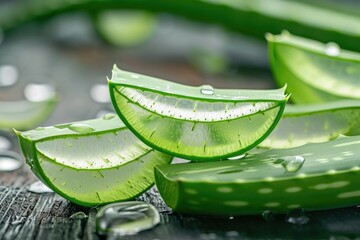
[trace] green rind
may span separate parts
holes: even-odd
[[[119,1],[113,0],[91,1],[79,0],[75,2],[56,0],[50,2],[37,0],[32,0],[24,2],[10,2],[4,3],[0,10],[0,27],[7,31],[15,28],[27,22],[34,20],[43,20],[55,15],[70,11],[86,10],[90,12],[94,12],[109,9],[135,9],[146,10],[156,12],[166,12],[181,16],[202,22],[218,24],[235,31],[245,33],[260,38],[267,32],[279,33],[283,29],[288,29],[297,34],[322,41],[338,40],[343,47],[359,51],[358,38],[360,34],[360,17],[356,14],[350,14],[356,10],[350,11],[338,10],[343,6],[339,4],[322,6],[317,6],[296,1],[272,0],[270,6],[266,0],[254,0],[250,1],[244,0],[231,1],[211,0],[186,0],[178,1],[156,0],[150,2],[143,0],[134,1],[132,0],[125,0]]]
[[[315,41],[295,36],[285,32],[283,34],[275,36],[271,35],[267,35],[269,54],[272,70],[278,84],[288,83],[288,89],[292,92],[293,96],[292,100],[297,103],[314,103],[345,99],[360,99],[360,86],[357,80],[360,75],[360,55],[354,52],[339,49],[339,53],[332,55],[326,54],[326,45]]]
[[[96,136],[97,138],[106,135],[113,135],[115,138],[124,131],[130,132],[121,121],[115,116],[111,119],[107,120],[101,119],[97,119],[78,122],[72,124],[85,124],[94,128],[95,130],[89,133],[82,133],[73,131],[66,127],[71,124],[62,124],[60,128],[50,127],[24,132],[15,131],[19,138],[20,146],[28,164],[36,176],[43,182],[58,194],[71,201],[80,205],[87,206],[91,206],[113,202],[132,199],[138,196],[152,186],[154,181],[153,172],[153,167],[157,164],[166,164],[170,162],[172,157],[151,149],[143,150],[144,154],[134,159],[128,159],[118,165],[104,164],[100,167],[96,168],[90,168],[86,166],[79,168],[61,163],[55,159],[51,159],[47,156],[37,149],[37,145],[49,141],[60,139],[79,139],[83,137]],[[146,146],[140,141],[136,141],[132,144],[138,148]],[[102,158],[97,161],[104,161]]]
[[[6,130],[10,130],[14,128],[22,130],[30,129],[35,127],[49,117],[52,112],[53,112],[57,102],[57,98],[56,97],[40,102],[21,101],[13,102],[0,102],[0,129]]]
[[[209,96],[200,93],[201,87],[193,87],[179,84],[130,72],[123,71],[114,66],[113,77],[109,82],[110,94],[115,110],[121,119],[132,132],[142,141],[149,146],[167,154],[195,161],[207,161],[236,156],[241,154],[256,146],[268,136],[275,127],[279,120],[284,110],[288,97],[283,94],[285,88],[274,90],[236,90],[214,89],[214,94]],[[227,102],[231,103],[252,102],[275,102],[277,105],[275,107],[279,109],[272,123],[263,134],[246,146],[237,148],[235,151],[227,152],[223,154],[212,155],[205,153],[200,154],[192,152],[190,148],[166,148],[159,144],[153,142],[150,138],[143,135],[129,121],[128,116],[125,116],[123,108],[125,106],[120,107],[117,101],[116,95],[120,95],[124,98],[117,89],[118,86],[133,88],[164,95],[193,100],[201,100],[205,102]],[[175,126],[177,121],[188,121],[188,119],[177,119],[170,117],[161,117],[173,122],[174,126],[168,131],[178,131]],[[249,115],[236,118],[240,119],[261,113],[257,112]],[[222,120],[216,122],[227,122],[236,120],[232,119],[230,120]],[[246,98],[244,100],[233,100],[238,97]],[[214,124],[209,120],[205,123]],[[192,121],[195,125],[198,121]],[[155,112],[148,112],[155,115]]]
[[[359,204],[360,194],[358,183],[360,176],[360,136],[354,137],[341,137],[330,142],[310,144],[295,148],[283,150],[271,150],[239,160],[216,162],[178,164],[155,167],[155,178],[160,194],[168,205],[175,211],[196,214],[231,215],[245,215],[252,214],[257,215],[269,209],[275,213],[285,213],[293,209],[302,208],[307,211],[328,209],[352,206]],[[296,172],[286,172],[283,166],[274,162],[282,157],[296,155],[303,156],[305,161],[301,169]],[[176,194],[171,195],[169,189]],[[224,174],[227,170],[229,174]]]
[[[196,87],[177,83],[161,79],[140,74],[126,71],[120,69],[114,64],[112,72],[112,78],[108,82],[111,87],[114,88],[118,86],[124,87],[128,87],[136,89],[149,91],[154,93],[165,94],[169,96],[200,100],[205,100],[211,102],[242,102],[238,100],[241,100],[249,102],[256,101],[258,102],[263,101],[276,101],[283,102],[285,99],[284,92],[286,88],[286,84],[278,89],[262,90],[240,89],[214,89],[214,94],[210,95],[201,94],[201,86]]]
[[[311,142],[324,142],[338,137],[340,134],[345,135],[359,135],[360,113],[360,100],[343,100],[333,102],[309,105],[288,105],[279,123],[272,133],[260,144],[261,147],[270,148],[287,148],[299,146]]]

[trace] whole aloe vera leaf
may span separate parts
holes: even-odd
[[[287,98],[284,94],[285,88],[274,90],[236,90],[214,89],[210,86],[192,87],[129,72],[123,71],[114,66],[112,78],[109,82],[111,98],[117,113],[130,130],[145,143],[155,149],[182,158],[199,161],[217,160],[221,158],[236,156],[241,154],[259,144],[273,130],[280,118],[286,104]]]
[[[313,143],[290,149],[272,150],[238,160],[201,163],[190,163],[159,166],[155,168],[155,180],[160,193],[167,204],[175,211],[202,214],[229,215],[260,214],[267,209],[277,213],[284,213],[296,208],[302,208],[309,211],[353,206],[359,204],[360,194],[359,187],[360,169],[359,165],[360,147],[360,136],[346,137],[342,136],[332,141],[321,143]]]
[[[269,46],[269,55],[273,72],[279,85],[287,83],[288,89],[292,94],[292,101],[298,103],[312,103],[323,102],[341,99],[360,99],[360,83],[358,80],[360,77],[360,54],[341,49],[334,43],[323,44],[315,41],[303,38],[284,32],[283,34],[274,36],[272,35],[267,35]]]
[[[309,105],[287,105],[283,115],[279,123],[272,133],[260,144],[261,147],[272,148],[289,148],[299,146],[311,142],[324,142],[338,137],[340,134],[345,135],[359,135],[360,113],[360,100],[344,100],[333,102]]]
[[[0,27],[7,31],[32,20],[42,20],[57,14],[69,11],[87,10],[91,12],[109,9],[135,9],[146,10],[156,12],[166,12],[203,22],[218,24],[235,31],[245,33],[249,35],[261,38],[267,32],[279,33],[283,29],[288,29],[297,34],[322,41],[337,40],[344,48],[360,51],[360,47],[358,43],[358,37],[360,34],[360,17],[356,14],[352,14],[351,11],[338,11],[342,4],[320,6],[294,1],[272,0],[270,5],[268,0],[241,0],[233,1],[229,0],[225,1],[221,0],[190,0],[174,1],[154,0],[150,2],[143,0],[134,1],[132,0],[124,0],[120,1],[114,0],[92,1],[86,0],[70,1],[54,0],[50,2],[38,0],[30,0],[25,2],[15,2],[11,1],[3,4],[0,9]]]
[[[10,130],[13,128],[24,130],[26,129],[30,129],[35,127],[49,117],[49,115],[53,112],[57,102],[55,97],[40,102],[20,101],[10,102],[4,101],[0,101],[0,129]]]
[[[112,115],[106,115],[102,118],[48,127],[22,132],[17,132],[22,151],[28,164],[37,177],[53,190],[65,198],[80,205],[89,206],[124,200],[132,199],[144,192],[152,185],[154,180],[153,169],[155,164],[166,164],[171,161],[171,157],[152,149],[144,144],[134,136],[116,116]]]

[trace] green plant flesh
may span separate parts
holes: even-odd
[[[270,150],[257,155],[251,155],[240,160],[200,163],[179,164],[159,166],[155,168],[155,178],[157,186],[165,202],[175,211],[202,214],[230,215],[259,214],[268,209],[277,213],[284,213],[295,208],[302,208],[306,210],[317,210],[344,207],[359,204],[360,193],[359,188],[360,169],[359,165],[360,147],[360,136],[342,137],[329,142],[309,144],[295,148],[280,150]]]
[[[171,157],[150,148],[137,139],[114,114],[97,119],[68,124],[64,124],[51,127],[40,128],[25,132],[17,132],[23,153],[32,170],[43,182],[60,195],[78,204],[88,206],[130,199],[134,198],[150,187],[153,183],[153,168],[155,164],[165,164],[171,161]]]
[[[313,0],[310,4],[296,1],[272,0],[270,5],[268,0],[238,0],[234,1],[228,0],[190,0],[172,1],[154,0],[150,2],[146,0],[124,0],[120,1],[116,0],[91,1],[87,0],[68,1],[54,0],[50,2],[37,0],[27,0],[29,1],[18,3],[20,2],[9,1],[0,8],[0,27],[7,31],[32,20],[42,20],[57,14],[69,11],[87,10],[91,12],[101,11],[109,9],[134,9],[147,10],[155,12],[165,12],[208,23],[215,23],[235,31],[262,38],[266,32],[280,33],[281,30],[288,29],[297,34],[323,41],[336,40],[345,48],[360,51],[359,39],[360,29],[360,18],[358,14],[358,9],[347,10],[342,8],[342,4],[327,3],[322,6],[317,6]]]
[[[287,105],[284,113],[279,123],[272,133],[260,144],[261,147],[272,148],[287,148],[299,146],[311,142],[324,142],[335,138],[339,136],[339,134],[348,135],[360,135],[360,100],[344,100],[342,101],[338,101],[312,105]]]
[[[56,102],[56,98],[52,98],[41,102],[19,101],[13,102],[0,102],[0,129],[9,130],[13,128],[24,130],[33,128],[48,118],[55,108]]]
[[[109,81],[111,98],[117,112],[126,125],[145,143],[154,148],[172,155],[192,160],[203,161],[235,156],[240,155],[258,144],[270,133],[277,123],[281,116],[287,100],[283,89],[273,90],[232,90],[214,89],[210,86],[192,87],[120,70],[114,66],[112,80]]]
[[[360,54],[340,49],[336,44],[332,43],[324,44],[311,40],[292,35],[285,31],[283,34],[275,36],[271,35],[267,36],[269,47],[269,55],[273,72],[279,85],[287,83],[289,92],[292,92],[292,101],[298,103],[314,103],[323,102],[341,99],[360,99]]]

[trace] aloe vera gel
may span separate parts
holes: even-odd
[[[209,85],[205,85],[198,87],[187,86],[130,72],[123,71],[114,66],[112,79],[109,80],[110,92],[114,106],[119,116],[138,138],[148,145],[160,151],[179,157],[196,161],[206,161],[238,156],[252,148],[265,139],[274,128],[281,117],[288,97],[284,94],[285,88],[274,90],[235,90],[215,89]]]
[[[90,206],[134,198],[153,185],[153,166],[170,162],[172,157],[154,150],[144,144],[133,135],[118,118],[113,115],[107,115],[102,118],[74,123],[64,124],[23,132],[17,132],[22,150],[28,163],[33,171],[46,185],[59,194],[81,205]]]

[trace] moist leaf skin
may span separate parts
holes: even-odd
[[[332,102],[318,104],[304,105],[287,105],[284,113],[279,123],[272,133],[258,146],[268,148],[289,148],[303,145],[307,143],[322,142],[328,141],[338,137],[340,134],[345,135],[360,135],[360,100],[341,100]]]
[[[318,103],[346,99],[360,99],[360,83],[358,80],[360,77],[360,54],[353,52],[341,49],[334,43],[330,43],[326,44],[293,35],[287,32],[280,35],[267,35],[270,62],[272,70],[278,85],[288,84],[288,89],[292,94],[292,102],[302,104]]]
[[[255,155],[249,155],[239,160],[199,163],[190,163],[159,166],[155,168],[155,174],[156,184],[163,199],[174,211],[196,214],[229,215],[259,215],[268,209],[276,213],[285,213],[293,209],[302,208],[307,211],[338,208],[358,205],[360,194],[358,183],[360,175],[360,136],[349,137],[341,136],[332,141],[321,143],[313,143],[290,149],[274,149]]]
[[[253,90],[215,89],[207,85],[196,87],[183,85],[131,72],[123,71],[114,66],[112,79],[109,81],[110,93],[116,112],[129,129],[142,141],[153,148],[171,155],[195,161],[208,161],[241,155],[261,142],[274,129],[282,114],[289,96],[284,95],[285,88],[270,90]]]
[[[155,165],[167,164],[171,161],[172,157],[152,149],[137,139],[115,115],[111,119],[108,115],[102,118],[58,125],[22,132],[15,131],[18,136],[21,148],[28,164],[36,176],[56,193],[73,202],[85,206],[90,206],[132,199],[139,195],[152,186],[154,182],[153,169]]]

